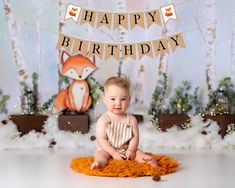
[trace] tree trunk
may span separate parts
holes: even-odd
[[[118,76],[120,76],[124,74],[124,75],[128,76],[129,75],[128,71],[129,73],[127,66],[129,65],[123,61],[127,61],[122,59],[122,55],[121,54],[118,70]],[[121,27],[119,27],[118,30],[118,39],[119,43],[126,43],[128,40],[128,30],[125,29]],[[118,11],[120,11],[121,12],[126,10],[126,1],[124,0],[118,0],[117,3]]]
[[[167,73],[168,69],[168,54],[165,52],[164,52],[160,54],[160,58],[159,62],[158,73],[159,76],[162,76],[163,73]],[[162,29],[162,37],[166,37],[167,35],[167,33],[169,29],[167,25],[165,24],[163,24]],[[169,4],[171,3],[167,0],[164,1],[165,5]],[[169,23],[168,24],[169,26]]]
[[[205,53],[206,61],[206,73],[207,81],[208,91],[211,92],[216,89],[216,78],[215,67],[216,47],[216,4],[216,0],[206,0],[206,10],[207,16],[206,14],[207,19],[207,23],[212,23],[206,29],[206,55]]]
[[[17,35],[18,31],[17,30],[17,25],[15,20],[11,9],[11,5],[10,0],[3,0],[4,10],[5,17],[8,24],[9,33],[11,40],[11,45],[13,54],[13,58],[16,66],[16,68],[20,82],[24,82],[27,83],[28,81],[28,74],[26,68],[26,66],[22,51],[19,39]],[[21,88],[21,92],[23,92],[22,87]]]
[[[64,12],[65,8],[65,3],[64,3],[60,1],[59,2],[59,26],[58,33],[63,33],[64,29],[64,24],[65,26],[64,20],[65,10]],[[59,92],[62,88],[63,81],[63,77],[60,74],[60,65],[62,50],[60,49],[58,49],[58,73],[59,77],[58,82],[58,90]]]
[[[40,1],[38,0],[32,0],[33,6],[34,4],[34,8],[36,15],[36,52],[37,56],[36,59],[37,59],[36,61],[38,66],[37,67],[37,72],[38,76],[37,83],[38,91],[40,86],[41,69],[41,37],[40,22],[41,8]],[[38,100],[36,101],[37,105],[39,105],[39,101]],[[39,99],[38,96],[37,99]]]
[[[160,55],[159,65],[158,70],[158,74],[160,77],[163,73],[167,73],[168,67],[168,54],[166,52],[162,52]],[[162,37],[165,37],[167,34],[168,30],[166,25],[164,25],[162,29]]]
[[[231,60],[229,68],[229,72],[230,70],[229,74],[232,80],[232,83],[234,83],[235,79],[235,23],[234,23],[232,31],[231,46]]]

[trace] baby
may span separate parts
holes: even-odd
[[[137,121],[135,117],[131,115],[126,113],[126,109],[128,108],[130,100],[129,90],[130,88],[130,84],[128,80],[120,77],[112,77],[105,81],[104,90],[104,95],[103,100],[108,110],[98,119],[96,128],[97,148],[94,154],[94,161],[91,166],[91,169],[99,168],[103,168],[107,165],[110,158],[112,158],[115,160],[134,160],[138,162],[145,162],[153,166],[157,166],[157,162],[154,157],[138,149],[139,139],[139,133]]]

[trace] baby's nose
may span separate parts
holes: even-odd
[[[119,101],[118,99],[116,102],[116,105],[120,105],[121,103],[120,99]]]

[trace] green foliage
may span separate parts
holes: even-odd
[[[35,113],[38,113],[38,99],[39,101],[38,94],[39,96],[38,89],[38,74],[34,72],[32,75],[33,88],[32,93],[33,99],[33,103],[32,108]]]
[[[186,113],[190,111],[193,108],[192,103],[193,95],[189,93],[189,92],[191,88],[191,84],[187,81],[183,81],[182,84],[182,86],[177,87],[174,91],[174,95],[171,97],[169,102],[170,104],[170,113],[178,113],[176,114]]]
[[[219,87],[220,87],[224,86],[225,88],[225,95],[227,96],[229,105],[229,110],[231,114],[234,114],[235,112],[235,91],[233,87],[234,87],[232,83],[232,81],[230,77],[226,77],[219,82]]]
[[[57,94],[54,95],[50,97],[52,98],[49,98],[40,108],[39,106],[37,112],[40,114],[44,112],[50,108],[50,107],[53,103],[57,95]]]
[[[166,74],[164,73],[165,74],[161,75],[159,80],[158,81],[154,91],[152,95],[152,96],[149,108],[148,109],[148,114],[153,116],[152,122],[156,122],[156,120],[159,114],[162,113],[168,113],[168,109],[163,109],[163,104],[165,96],[167,92],[168,84],[167,86],[168,80],[168,78]]]
[[[216,107],[216,105],[218,102],[217,97],[217,93],[218,93],[220,88],[223,87],[225,88],[225,95],[228,99],[229,107],[229,111],[232,115],[233,114],[235,113],[235,91],[233,87],[232,81],[230,77],[225,77],[224,79],[220,80],[219,84],[216,90],[209,94],[209,101],[205,109],[206,109],[207,112],[211,109]]]
[[[61,78],[63,82],[67,85],[67,89],[70,85],[70,82],[68,77],[61,75]]]
[[[32,75],[32,77],[33,89],[29,89],[31,88],[24,82],[20,82],[21,85],[23,89],[23,95],[30,97],[32,96],[31,102],[32,100],[32,109],[34,114],[41,114],[47,110],[53,103],[56,96],[57,95],[54,95],[49,99],[41,106],[39,104],[39,99],[38,82],[38,74],[34,72]]]
[[[195,110],[195,114],[204,114],[205,112],[205,107],[204,109],[203,105],[198,96],[198,93],[199,87],[196,87],[194,90],[192,99],[192,103]]]
[[[160,113],[175,113],[179,114],[184,113],[188,113],[192,110],[194,110],[195,114],[201,114],[210,113],[211,109],[219,109],[220,114],[226,113],[220,109],[218,102],[218,94],[221,87],[225,88],[224,89],[224,93],[228,99],[229,109],[230,113],[233,114],[235,113],[235,91],[230,77],[226,77],[219,82],[218,87],[215,91],[211,92],[208,96],[209,100],[205,108],[198,96],[199,87],[196,87],[193,92],[193,94],[190,93],[191,88],[191,84],[187,81],[183,81],[181,86],[174,89],[174,93],[172,97],[170,97],[169,104],[164,104],[169,107],[166,109],[163,108],[164,99],[167,92],[167,76],[163,74],[163,83],[160,79],[157,84],[152,96],[150,105],[148,109],[148,113],[153,116],[152,120],[153,124],[157,124],[158,121],[157,118]]]
[[[92,98],[92,107],[96,104],[99,97],[99,96],[97,92],[99,90],[103,91],[102,92],[104,91],[104,87],[93,77],[89,77],[87,80],[88,86],[89,86],[90,94]]]
[[[2,95],[3,93],[1,89],[0,90],[0,113],[4,113],[7,114],[7,112],[8,112],[6,107],[7,103],[7,102],[10,98],[10,96],[8,95]]]

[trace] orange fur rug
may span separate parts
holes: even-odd
[[[157,160],[159,164],[159,166],[155,167],[153,167],[145,163],[139,163],[134,161],[124,160],[114,160],[110,159],[108,164],[103,170],[99,169],[91,170],[90,167],[95,158],[91,157],[81,157],[75,158],[71,161],[70,166],[71,168],[77,172],[82,173],[87,175],[98,176],[120,177],[134,177],[147,176],[151,176],[155,174],[163,175],[176,172],[176,170],[179,164],[178,161],[175,160],[168,156],[162,155],[154,155],[154,156]]]

